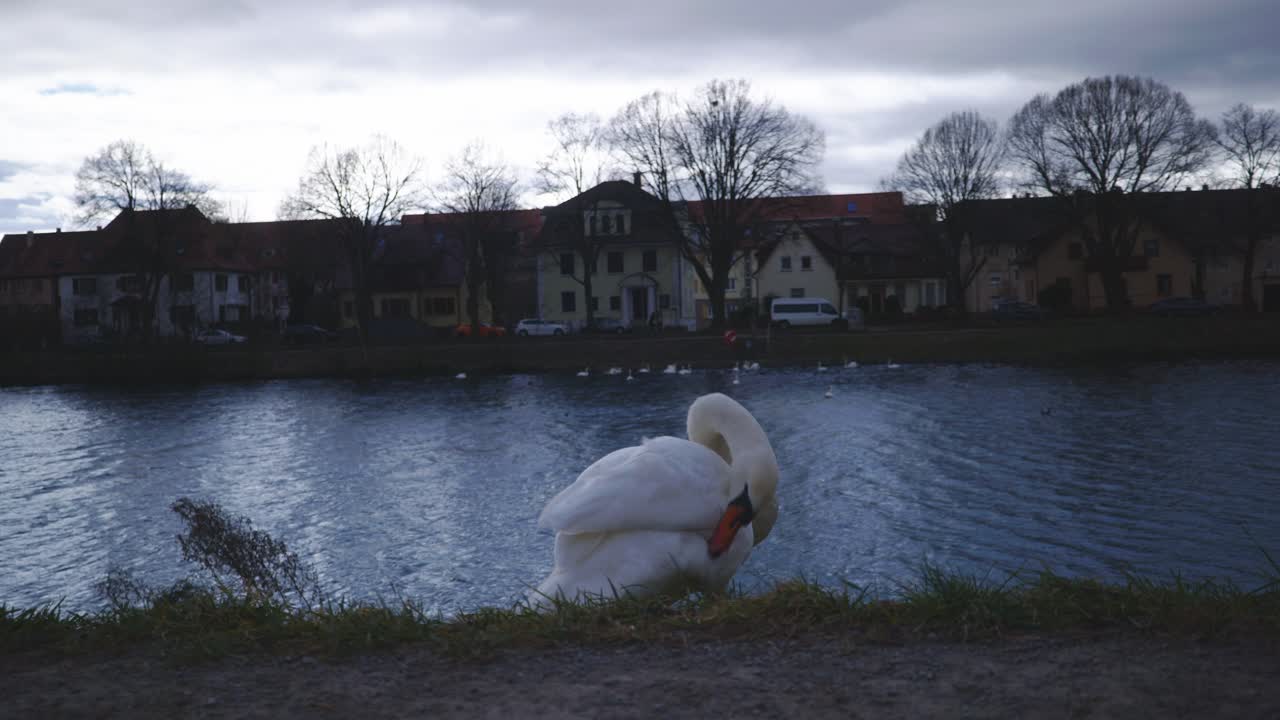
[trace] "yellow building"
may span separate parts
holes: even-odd
[[[613,320],[625,327],[645,327],[652,321],[667,325],[678,323],[685,268],[679,253],[678,230],[669,210],[658,200],[633,183],[622,181],[607,181],[559,205],[543,209],[544,223],[536,244],[538,250],[537,293],[542,319],[564,323],[576,331],[586,327],[589,307],[592,318]]]
[[[977,243],[981,265],[966,293],[966,308],[971,312],[988,312],[998,299],[1012,299],[1036,303],[1044,290],[1058,287],[1073,308],[1083,311],[1098,311],[1107,308],[1099,260],[1090,256],[1079,226],[1065,217],[1062,202],[1054,198],[1013,198],[969,203],[966,242]],[[1243,190],[1156,193],[1136,196],[1135,205],[1142,218],[1123,276],[1130,306],[1141,308],[1167,297],[1199,296],[1215,304],[1234,305],[1241,303],[1243,276],[1243,230],[1240,206]],[[1263,306],[1268,284],[1277,282],[1275,267],[1280,267],[1280,257],[1273,257],[1277,230],[1272,228],[1257,250],[1253,278],[1255,299]],[[1280,289],[1271,291],[1280,305]]]

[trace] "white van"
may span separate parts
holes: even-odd
[[[773,300],[770,310],[771,321],[778,326],[784,328],[792,326],[833,326],[859,329],[863,328],[863,318],[860,310],[856,308],[851,309],[851,316],[847,318],[841,315],[831,302],[823,298],[809,297],[805,298],[777,298]]]

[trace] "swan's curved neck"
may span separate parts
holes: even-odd
[[[729,464],[735,480],[747,486],[751,502],[758,508],[776,503],[775,495],[778,473],[776,457],[763,429],[745,408],[721,393],[699,397],[690,408],[687,420],[688,438],[713,450]],[[763,522],[752,523],[758,543],[767,534],[772,524],[772,515]]]

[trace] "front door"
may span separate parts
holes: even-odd
[[[1263,300],[1262,309],[1267,312],[1280,312],[1280,284],[1266,284],[1263,289]]]
[[[635,287],[626,289],[632,299],[630,303],[632,313],[631,318],[633,324],[643,324],[647,323],[650,312],[648,305],[648,289],[643,287]]]

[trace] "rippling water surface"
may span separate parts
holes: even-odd
[[[1062,573],[1116,578],[1128,571],[1158,577],[1171,572],[1255,582],[1267,564],[1260,547],[1280,555],[1280,364],[1227,364],[1060,370],[965,366],[760,371],[743,374],[735,387],[728,372],[712,370],[685,376],[530,376],[354,382],[325,380],[149,389],[54,388],[0,389],[0,603],[23,606],[64,598],[67,609],[97,608],[93,584],[115,565],[159,583],[184,573],[174,536],[181,528],[169,505],[181,495],[213,499],[283,539],[317,565],[330,589],[358,598],[409,596],[443,612],[509,602],[543,577],[551,564],[552,536],[535,528],[542,505],[597,457],[647,435],[684,434],[684,412],[698,394],[725,390],[754,412],[773,442],[782,470],[779,523],[737,576],[746,587],[799,575],[833,584],[846,580],[890,591],[926,559],[956,569],[981,572],[1048,566]]]

